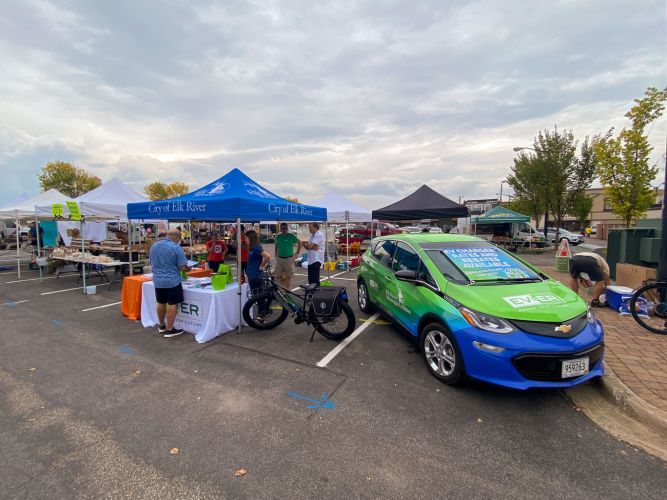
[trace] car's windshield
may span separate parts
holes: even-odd
[[[489,243],[483,242],[469,242],[428,243],[422,245],[438,268],[445,276],[456,281],[481,282],[508,282],[537,281],[542,279],[539,274],[503,250]]]

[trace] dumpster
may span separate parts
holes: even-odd
[[[621,263],[626,263],[638,265],[644,265],[641,259],[641,240],[645,238],[654,238],[656,231],[652,228],[623,228],[619,229],[611,229],[609,232],[607,250],[607,262],[610,268],[611,278],[615,280],[616,274],[616,264]]]

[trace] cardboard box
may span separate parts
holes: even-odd
[[[642,286],[645,281],[650,280],[655,280],[657,275],[656,269],[635,265],[634,264],[618,263],[616,266],[616,285],[628,287],[632,289],[636,289]]]

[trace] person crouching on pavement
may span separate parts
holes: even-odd
[[[246,234],[248,240],[249,252],[248,256],[247,275],[250,288],[253,295],[261,292],[263,279],[263,272],[270,260],[270,256],[259,243],[259,236],[257,232],[253,230],[249,230]],[[260,301],[259,306],[258,317],[254,318],[258,321],[262,321],[267,312],[265,301]]]
[[[580,275],[585,272],[591,280],[595,282],[592,294],[593,298],[590,305],[594,307],[602,307],[605,305],[600,302],[600,297],[603,291],[610,283],[610,274],[609,267],[604,258],[594,253],[588,252],[581,252],[571,257],[569,261],[570,287],[575,293],[578,293],[580,285],[587,287],[591,286],[591,282]]]
[[[224,259],[228,249],[224,242],[219,239],[219,232],[214,231],[210,240],[206,242],[206,248],[208,252],[207,261],[209,267],[214,273],[218,273],[220,263],[224,263]]]
[[[303,247],[307,250],[308,264],[308,283],[320,285],[320,268],[322,267],[324,260],[324,254],[325,238],[322,232],[319,231],[319,223],[310,223],[308,227],[311,235],[308,241],[303,243]]]
[[[276,236],[275,243],[275,248],[276,262],[274,270],[274,275],[280,284],[286,288],[291,290],[291,280],[294,275],[294,258],[299,256],[302,245],[298,238],[293,234],[289,232],[287,223],[280,223],[280,233]],[[298,246],[295,253],[294,249],[294,243]]]
[[[149,258],[152,268],[157,306],[158,324],[158,332],[163,334],[163,337],[168,338],[174,337],[183,333],[183,329],[175,329],[173,325],[176,317],[178,304],[183,303],[183,289],[181,285],[181,271],[190,271],[185,254],[180,246],[181,234],[179,230],[169,230],[166,234],[166,238],[158,241],[152,245],[150,249]]]

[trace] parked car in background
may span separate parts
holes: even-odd
[[[444,233],[442,229],[436,226],[432,226],[425,228],[426,229],[421,232],[436,233],[442,234]]]
[[[374,223],[371,228],[371,222],[363,224],[351,226],[349,230],[350,234],[349,241],[360,241],[370,239],[376,235],[379,229],[381,236],[404,233],[402,229],[392,224],[386,223]],[[342,228],[339,233],[338,237],[339,243],[344,243],[347,239],[347,228]]]
[[[568,244],[575,246],[585,241],[585,238],[582,234],[574,233],[564,229],[558,229],[558,243],[564,239],[568,240]],[[548,228],[547,233],[548,239],[551,244],[556,244],[556,228]],[[542,235],[544,232],[542,230]]]
[[[418,233],[422,232],[422,228],[418,226],[407,226],[401,228],[404,234],[405,233]]]

